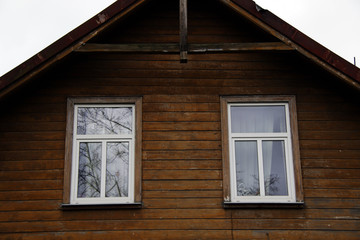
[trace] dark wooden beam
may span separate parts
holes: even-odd
[[[179,16],[180,32],[180,62],[184,63],[187,62],[187,54],[188,48],[187,41],[188,35],[187,22],[187,0],[179,0],[180,4]]]
[[[167,43],[133,44],[99,44],[87,43],[89,44],[85,44],[76,50],[74,51],[79,52],[140,52],[161,53],[179,53],[179,45],[176,43]]]
[[[293,48],[281,42],[262,42],[260,43],[227,43],[205,44],[188,44],[187,51],[185,51],[191,53],[214,52],[229,52],[252,51],[275,51],[290,50],[294,50]],[[77,52],[134,52],[169,53],[177,53],[181,52],[179,45],[175,43],[161,43],[139,44],[98,44],[88,43],[75,50]]]
[[[206,52],[229,52],[250,51],[261,51],[268,50],[266,51],[285,50],[293,50],[293,48],[281,42],[261,42],[257,43],[230,43],[208,44],[189,44],[189,52],[193,53]]]

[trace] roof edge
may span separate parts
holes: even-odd
[[[360,84],[360,69],[335,53],[325,47],[300,31],[274,14],[270,10],[265,10],[258,6],[254,1],[250,0],[246,1],[242,0],[219,0],[228,5],[234,4],[244,10],[249,14],[268,26],[278,33],[282,35],[293,43],[302,48],[312,55],[326,64],[339,71],[350,78],[354,81],[356,85]],[[279,39],[287,44],[290,44],[284,40],[286,39]],[[294,46],[296,50],[301,51]],[[341,77],[340,74],[336,74]],[[270,33],[274,35],[271,31]],[[344,81],[349,81],[349,79]]]
[[[5,74],[0,79],[0,98],[4,96],[20,85],[39,73],[46,68],[69,54],[75,49],[95,36],[108,26],[148,0],[122,0],[115,2],[99,13],[35,55]],[[269,11],[261,9],[253,0],[218,0],[232,8],[259,27],[276,37],[325,69],[350,85],[360,90],[360,69],[304,34]]]
[[[126,13],[131,9],[136,7],[146,0],[122,0],[115,2],[94,16],[53,43],[41,51],[24,62],[0,77],[0,90],[1,92],[0,97],[1,97],[13,89],[7,89],[20,79],[25,78],[28,74],[30,79],[34,74],[32,72],[39,68],[46,63],[53,59],[49,65],[59,60],[73,51],[65,51],[67,49],[80,41],[80,45],[97,35],[100,30],[99,28],[105,28],[107,23],[116,16],[122,13]],[[6,93],[2,93],[5,89]]]

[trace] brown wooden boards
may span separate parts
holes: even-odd
[[[358,95],[326,73],[291,51],[245,51],[247,52],[188,54],[188,63],[180,64],[178,54],[156,53],[76,53],[38,78],[36,83],[27,85],[24,90],[1,102],[0,127],[0,229],[2,238],[45,239],[90,239],[95,237],[103,239],[275,239],[322,239],[326,237],[336,239],[358,239],[359,234],[360,202],[360,161],[360,112]],[[233,95],[295,95],[298,120],[300,153],[305,205],[303,209],[223,209],[222,133],[221,128],[220,96]],[[66,98],[71,97],[130,97],[142,96],[142,153],[141,182],[143,207],[139,209],[118,209],[62,210],[63,196],[66,119]],[[240,19],[241,29],[234,25],[236,18],[211,1],[204,5],[189,0],[189,38],[196,43],[254,42],[273,42],[272,38]],[[155,5],[151,11],[119,26],[120,31],[111,31],[97,43],[123,44],[130,40],[146,43],[165,43],[172,39],[171,43],[178,44],[178,1],[167,1],[170,8],[163,8]]]

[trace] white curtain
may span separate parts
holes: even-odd
[[[258,172],[259,172],[257,152],[257,141],[235,141],[235,153],[236,171],[237,193],[238,196],[255,196],[260,194],[259,180],[259,176]]]
[[[231,106],[231,129],[232,133],[272,133],[286,132],[285,110],[285,106]]]
[[[287,189],[286,167],[285,156],[285,146],[283,140],[279,140],[275,141],[262,141],[263,155],[264,169],[265,193],[266,195],[279,196],[288,194]]]
[[[285,106],[281,105],[275,106],[231,106],[231,129],[232,133],[278,133],[287,132],[286,127]],[[257,151],[257,145],[256,141],[235,141],[235,155],[236,167],[237,189],[239,197],[248,195],[253,196],[259,194],[259,184]],[[287,195],[286,171],[285,160],[285,155],[284,140],[279,141],[263,141],[262,144],[264,168],[264,183],[266,195]]]

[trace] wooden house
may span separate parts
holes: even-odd
[[[120,0],[102,12],[2,77],[0,81],[0,239],[280,239],[341,239],[352,240],[360,238],[360,70],[250,0]]]

